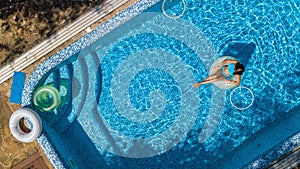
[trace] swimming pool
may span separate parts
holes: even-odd
[[[296,48],[299,44],[299,2],[272,2],[224,1],[217,3],[206,1],[188,0],[185,5],[180,1],[167,2],[164,4],[167,15],[180,14],[186,4],[186,10],[182,17],[176,20],[168,17],[161,12],[162,2],[141,1],[118,16],[41,64],[30,77],[26,85],[23,98],[23,105],[35,108],[31,103],[31,97],[34,90],[45,84],[51,84],[57,87],[64,96],[63,102],[57,111],[49,113],[39,112],[43,122],[43,136],[38,140],[53,159],[56,167],[85,168],[147,168],[228,168],[239,168],[247,166],[260,168],[279,157],[283,153],[300,144],[297,138],[300,126],[297,122],[299,118],[300,88],[300,73],[299,52]],[[192,84],[205,78],[212,62],[224,54],[236,57],[246,66],[241,85],[247,87],[224,91],[211,85],[203,85],[198,90],[192,87]],[[267,159],[265,163],[257,164],[256,159],[262,158],[292,138],[293,142],[288,142],[291,146]],[[113,30],[117,22],[122,25]],[[109,33],[102,37],[104,30]],[[236,109],[248,107],[244,110]],[[130,19],[137,14],[136,18]]]

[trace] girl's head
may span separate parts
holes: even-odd
[[[245,70],[245,67],[241,64],[238,62],[239,63],[235,64],[235,72],[232,74],[237,75],[235,74],[239,75],[242,75]]]

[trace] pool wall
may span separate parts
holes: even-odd
[[[23,92],[22,101],[22,106],[27,106],[31,104],[31,100],[33,92],[39,80],[53,68],[90,45],[97,40],[131,19],[137,15],[155,4],[160,1],[156,0],[155,1],[149,0],[142,0],[137,3],[122,12],[113,18],[108,21],[104,23],[94,30],[65,48],[51,57],[39,65],[35,70],[30,76],[26,82]],[[43,133],[37,140],[41,147],[52,164],[55,168],[59,169],[66,168],[66,162],[63,161],[62,155],[57,152],[57,148],[53,147],[54,140],[50,138],[44,129]],[[63,144],[68,144],[69,140],[65,140],[62,138],[56,140],[59,142],[68,142]],[[49,134],[56,135],[56,132],[50,129]],[[66,148],[64,152],[69,152]],[[60,138],[58,134],[56,138]],[[76,153],[75,151],[71,154]],[[60,147],[63,149],[65,147]]]
[[[157,0],[153,1],[149,0],[142,0],[137,3],[131,7],[121,13],[112,19],[100,26],[95,30],[91,32],[72,44],[53,56],[49,59],[42,63],[30,76],[26,83],[25,88],[23,92],[22,105],[26,106],[31,104],[31,97],[35,87],[40,79],[48,72],[53,68],[64,61],[82,50],[86,47],[90,45],[98,39],[102,37],[127,21],[131,19],[143,11],[160,1]],[[48,130],[43,132],[42,136],[37,139],[39,143],[46,154],[55,168],[66,168],[66,157],[67,159],[69,154],[80,154],[76,149],[70,151],[68,150],[72,148],[68,145],[73,145],[80,140],[80,138],[85,136],[80,134],[76,135],[72,132],[66,132],[72,134],[64,138],[60,138],[58,134],[50,129],[48,132]],[[300,133],[298,130],[297,132],[272,148],[268,150],[254,159],[246,159],[247,163],[250,160],[250,163],[243,167],[250,168],[261,168],[267,165],[281,156],[290,151],[295,147],[300,145]],[[58,148],[66,150],[64,151],[69,153],[65,157],[61,157],[65,154],[59,154],[56,149],[52,144],[56,142],[63,142],[64,146]],[[72,128],[80,128],[79,124],[75,123],[71,125],[69,129],[72,130]],[[53,140],[48,137],[49,134],[54,135],[60,139]],[[292,113],[299,112],[300,107],[294,109]],[[72,140],[66,138],[76,136],[76,139]],[[87,138],[84,143],[88,144],[89,140]],[[82,167],[81,164],[78,164],[78,168]],[[90,153],[93,154],[93,147],[92,150]],[[104,162],[100,160],[101,164]]]
[[[277,159],[278,159],[294,149],[295,148],[299,146],[300,146],[300,122],[299,124],[300,118],[300,105],[289,112],[293,117],[288,116],[280,125],[275,128],[274,129],[272,125],[266,130],[270,130],[269,138],[281,137],[281,136],[278,131],[285,131],[287,132],[283,134],[292,134],[288,137],[282,137],[286,139],[277,144],[273,147],[262,154],[253,159],[253,160],[246,165],[243,166],[243,168],[251,169],[254,168],[264,168]],[[276,121],[273,123],[277,123]]]
[[[294,148],[300,145],[300,113],[300,105],[289,112],[287,117],[275,121],[260,130],[255,134],[249,138],[242,144],[232,151],[227,154],[222,160],[215,164],[215,167],[220,166],[225,169],[238,168],[250,168],[248,169],[257,168],[263,168],[265,167],[275,160],[278,159],[285,154],[289,152]]]

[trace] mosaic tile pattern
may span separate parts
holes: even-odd
[[[275,146],[271,149],[260,156],[248,164],[243,167],[243,168],[250,169],[257,168],[255,169],[263,168],[269,165],[270,163],[291,151],[296,147],[300,145],[300,132],[296,134],[287,139],[281,143]]]
[[[156,3],[154,2],[145,1],[141,1],[135,5],[124,12],[120,14],[113,19],[107,22],[98,28],[94,31],[82,38],[66,48],[62,51],[56,54],[51,58],[42,64],[37,69],[30,78],[25,90],[23,100],[24,105],[28,105],[30,102],[30,97],[32,93],[34,87],[38,81],[45,73],[58,64],[67,59],[74,54],[80,51],[85,47],[91,44],[109,32],[130,19],[149,7]],[[274,147],[271,151],[267,153],[267,155],[260,157],[252,163],[250,164],[251,168],[259,168],[276,159],[281,154],[288,152],[292,146],[299,145],[299,141],[294,141],[300,138],[296,134],[295,138],[287,140],[283,147],[279,145]],[[55,156],[52,161],[59,163],[59,158],[55,154],[55,150],[50,148],[45,148],[45,151],[49,151],[50,156]]]
[[[51,145],[51,144],[45,135],[46,134],[42,134],[37,140],[38,140],[38,142],[41,146],[46,155],[53,165],[55,169],[63,169],[65,168],[63,164],[60,160],[57,153],[56,153],[54,149]]]
[[[122,12],[112,19],[106,22],[85,36],[75,42],[61,51],[54,55],[50,58],[40,64],[36,69],[30,76],[26,82],[23,92],[22,103],[23,106],[29,105],[31,101],[32,93],[35,87],[38,82],[46,73],[59,64],[73,55],[77,53],[103,36],[116,28],[140,13],[158,2],[158,0],[153,1],[149,0],[142,0],[132,6],[126,10]],[[54,149],[49,142],[46,136],[43,133],[42,136],[37,139],[43,149],[51,162],[56,169],[60,169],[64,168],[63,164],[60,160]]]
[[[32,74],[27,81],[23,94],[22,103],[24,105],[29,105],[33,89],[42,76],[50,70],[57,65],[83,49],[108,33],[140,13],[160,1],[157,0],[153,1],[149,0],[142,0],[118,15],[112,19],[104,23],[96,29],[64,49],[42,63],[40,65]]]
[[[21,106],[17,104],[13,104],[9,102],[9,100],[10,90],[6,90],[10,88],[12,80],[11,79],[7,81],[0,85],[0,168],[3,169],[10,169],[18,164],[27,158],[34,153],[38,151],[38,148],[37,150],[38,145],[36,142],[30,143],[23,143],[15,139],[12,135],[8,126],[9,126],[9,119],[12,113],[16,110],[20,108]]]

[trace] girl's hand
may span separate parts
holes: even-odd
[[[234,63],[232,64],[237,64],[239,62],[236,60],[228,60],[226,59],[222,61],[222,65],[229,64]]]

